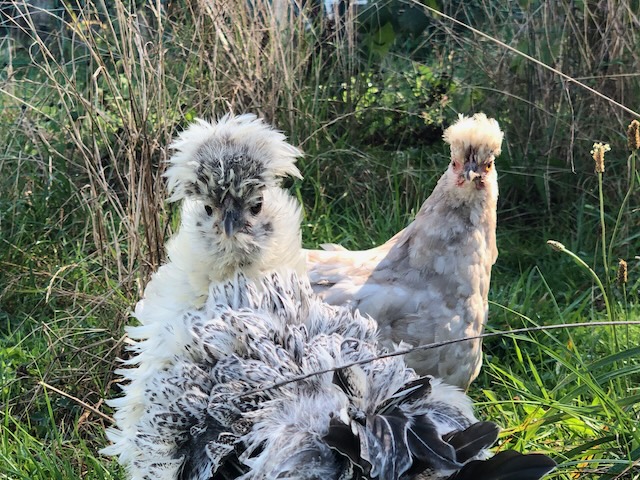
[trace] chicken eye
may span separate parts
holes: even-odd
[[[254,205],[250,208],[250,211],[252,215],[256,215],[259,214],[262,208],[262,200],[260,200]]]
[[[204,206],[206,212],[208,216],[211,216],[213,214],[213,210],[211,206],[207,205]]]
[[[486,163],[484,167],[485,171],[489,171],[492,167],[493,165],[493,161],[490,161]]]

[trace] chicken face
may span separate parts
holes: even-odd
[[[180,248],[193,253],[181,267],[190,272],[199,271],[211,278],[224,278],[237,270],[272,268],[299,250],[299,235],[300,209],[295,200],[280,186],[284,176],[301,177],[294,164],[301,151],[286,142],[283,135],[252,115],[225,116],[215,124],[199,120],[182,133],[171,146],[176,152],[171,158],[165,175],[171,196],[170,201],[182,201],[182,220]]]
[[[501,146],[503,135],[496,121],[488,118],[483,114],[477,114],[472,117],[462,117],[444,132],[444,140],[451,145],[451,165],[455,178],[455,186],[478,190],[485,190],[488,185],[496,181],[494,163],[495,157],[501,153]]]
[[[460,186],[470,183],[478,190],[484,189],[486,185],[487,176],[494,172],[494,164],[495,156],[493,151],[486,151],[486,148],[475,148],[472,146],[468,146],[463,159],[461,162],[453,161],[454,169],[458,175],[458,180],[457,185]]]
[[[228,191],[223,198],[211,197],[186,200],[183,206],[183,223],[186,228],[194,232],[192,247],[205,254],[210,251],[221,255],[216,258],[240,266],[262,262],[265,252],[271,252],[278,242],[283,243],[278,237],[280,231],[290,234],[291,230],[284,222],[295,223],[299,218],[299,211],[292,198],[278,188],[263,187],[259,189],[252,189],[246,198]]]
[[[456,176],[456,186],[461,187],[472,185],[477,190],[484,190],[490,177],[495,177],[494,161],[496,156],[491,152],[481,156],[476,149],[469,147],[465,155],[462,160],[452,160],[451,166]]]

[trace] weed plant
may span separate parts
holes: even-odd
[[[164,257],[163,243],[179,221],[166,205],[162,169],[171,137],[196,116],[213,117],[229,110],[257,112],[282,129],[307,152],[300,164],[306,180],[289,185],[304,205],[303,243],[308,247],[334,241],[350,248],[368,248],[389,238],[409,222],[447,164],[447,153],[439,140],[441,129],[460,113],[483,110],[498,119],[506,132],[505,149],[498,162],[501,190],[498,233],[499,259],[493,272],[489,326],[495,330],[601,320],[638,320],[640,282],[637,148],[624,135],[629,119],[612,103],[602,100],[424,8],[413,1],[375,1],[376,15],[365,16],[353,5],[332,21],[310,3],[301,10],[285,8],[288,2],[253,2],[182,0],[170,2],[60,2],[55,10],[41,3],[12,0],[0,7],[0,448],[0,478],[117,479],[125,476],[114,460],[98,456],[111,413],[103,399],[117,395],[116,358],[126,356],[124,324],[148,277]],[[470,392],[483,416],[504,426],[498,447],[550,453],[561,465],[551,478],[640,479],[640,328],[629,326],[585,327],[490,337],[485,342],[485,368]],[[570,75],[629,107],[640,94],[639,78],[629,74],[639,51],[637,2],[539,2],[425,3]],[[594,141],[611,143],[605,172],[595,173],[588,153]],[[548,239],[563,243],[559,253],[545,247]],[[615,271],[620,258],[626,261],[626,276]]]

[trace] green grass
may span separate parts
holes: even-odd
[[[171,2],[158,25],[149,9],[143,26],[127,13],[133,5],[117,0],[109,16],[94,2],[68,3],[59,19],[67,25],[52,46],[31,22],[10,25],[21,33],[0,39],[0,79],[0,377],[0,478],[121,479],[126,476],[115,460],[98,455],[111,412],[103,400],[118,394],[113,371],[124,352],[124,326],[149,274],[163,254],[161,244],[177,221],[164,204],[160,164],[172,134],[196,115],[211,116],[212,111],[256,111],[277,124],[307,153],[300,166],[305,179],[290,186],[304,206],[303,243],[308,248],[330,241],[352,248],[368,248],[385,240],[409,223],[445,168],[448,153],[438,139],[442,121],[450,122],[458,111],[487,110],[506,130],[506,146],[496,165],[500,174],[498,244],[500,255],[493,271],[489,330],[640,318],[640,233],[639,174],[625,147],[626,118],[583,92],[565,101],[566,90],[554,77],[443,23],[404,38],[396,27],[394,48],[367,55],[376,28],[367,31],[364,52],[357,51],[358,36],[323,36],[292,19],[285,36],[275,35],[269,11],[260,12],[264,30],[244,11],[226,12],[236,20],[227,22],[189,2]],[[552,478],[640,479],[640,326],[591,326],[490,337],[485,340],[485,367],[470,391],[481,417],[496,421],[504,428],[498,447],[549,453],[561,464]],[[525,40],[516,37],[520,27],[558,39],[566,33],[547,30],[534,6],[521,17],[487,2],[477,2],[455,14],[501,39],[511,38],[522,49],[557,66],[557,52],[547,52],[535,32]],[[588,153],[593,141],[607,141],[612,145],[601,186]],[[600,52],[592,39],[578,39],[580,55],[569,69],[591,71]],[[640,90],[635,76],[609,86],[604,78],[593,79],[592,86],[629,95]],[[602,294],[593,275],[567,254],[547,247],[547,239],[559,241],[587,264],[605,286]],[[588,1],[580,12],[548,11],[566,22],[593,20]],[[629,262],[629,281],[624,287],[614,282],[618,257]],[[617,45],[638,44],[634,29],[613,29],[628,34]],[[623,69],[639,48],[629,49],[616,69]],[[529,83],[543,96],[529,99]]]
[[[83,478],[95,480],[118,478],[122,474],[114,462],[109,462],[95,454],[95,447],[82,438],[77,430],[63,436],[58,433],[59,426],[53,421],[49,423],[50,436],[36,436],[31,433],[28,425],[12,416],[6,411],[3,420],[3,434],[0,440],[0,462],[2,462],[2,478],[15,479],[64,479]],[[95,433],[99,438],[102,432],[96,429]],[[51,402],[50,398],[44,397],[45,402]],[[50,409],[50,419],[55,415]]]

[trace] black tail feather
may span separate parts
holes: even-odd
[[[487,460],[475,460],[468,463],[456,473],[449,477],[448,480],[537,480],[552,471],[556,466],[556,462],[546,455],[540,454],[521,454],[515,451],[510,450],[500,452],[493,457]]]
[[[407,418],[398,411],[396,415],[373,415],[367,417],[365,427],[360,430],[361,457],[372,465],[370,477],[376,479],[398,478],[412,466],[412,453],[406,441]]]
[[[460,463],[465,463],[475,457],[484,449],[491,447],[497,439],[499,428],[494,422],[479,422],[472,425],[465,430],[452,432],[444,436],[443,440],[448,443],[455,449],[456,455],[456,460]]]
[[[361,469],[365,470],[364,466],[360,466],[361,456],[360,444],[359,440],[353,433],[350,426],[335,418],[331,418],[330,424],[328,432],[323,439],[329,446],[348,458],[354,465],[358,465]],[[369,471],[370,467],[368,465],[366,471]]]
[[[439,470],[443,469],[447,470],[460,468],[462,464],[457,462],[455,449],[449,443],[445,442],[439,434],[437,428],[429,418],[425,416],[414,418],[414,424],[407,428],[407,442],[412,455],[414,459],[410,473],[417,473],[427,469]]]

